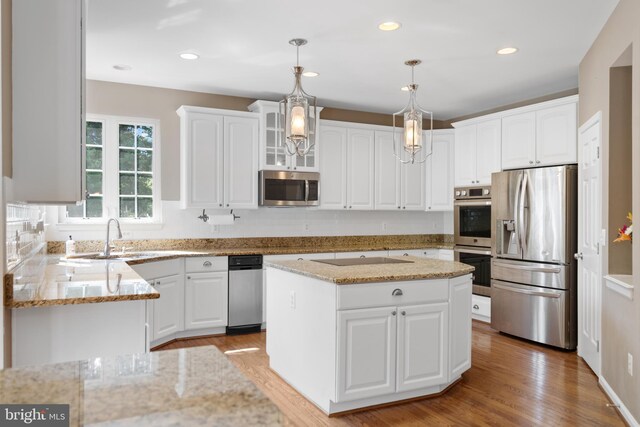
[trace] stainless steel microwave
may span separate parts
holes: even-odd
[[[319,202],[319,182],[320,174],[315,172],[303,172],[281,171],[263,170],[259,172],[259,206],[318,206]]]

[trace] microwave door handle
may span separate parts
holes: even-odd
[[[305,202],[308,202],[309,192],[309,180],[305,180]]]

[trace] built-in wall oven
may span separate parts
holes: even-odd
[[[491,248],[473,247],[456,245],[454,249],[454,260],[473,266],[475,270],[472,274],[472,292],[477,295],[487,296],[491,296]]]
[[[489,186],[480,186],[478,187],[461,187],[455,188],[454,211],[454,260],[476,267],[472,279],[474,294],[491,297],[491,190]]]
[[[455,189],[454,210],[454,243],[457,245],[491,247],[491,194],[490,187],[459,187]]]

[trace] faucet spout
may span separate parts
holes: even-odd
[[[106,237],[103,255],[106,257],[110,256],[111,249],[110,240],[110,226],[111,222],[115,222],[115,223],[117,227],[117,239],[122,239],[122,234],[120,225],[119,221],[115,218],[110,218],[107,223],[107,228]]]

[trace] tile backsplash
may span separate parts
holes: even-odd
[[[10,270],[27,258],[39,252],[45,244],[44,222],[45,209],[38,205],[19,204],[15,203],[10,203],[6,205],[6,256],[7,270]]]

